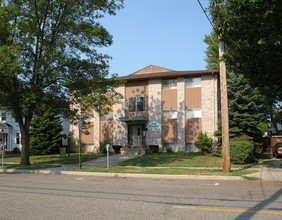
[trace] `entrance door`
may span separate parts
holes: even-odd
[[[133,147],[141,147],[142,145],[142,126],[140,125],[133,125],[132,128],[132,135]]]

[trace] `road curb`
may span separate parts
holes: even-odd
[[[13,173],[18,174],[16,173],[35,174],[58,174],[67,175],[88,176],[94,176],[107,177],[128,178],[147,178],[168,179],[179,179],[186,180],[184,179],[205,180],[235,180],[240,181],[244,180],[243,177],[239,176],[219,176],[197,175],[173,175],[151,174],[142,174],[120,173],[112,173],[92,172],[70,171],[62,171],[40,170],[28,170],[6,169],[0,169],[0,173]]]

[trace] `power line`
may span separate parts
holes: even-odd
[[[197,0],[202,10],[210,23],[214,30],[215,28],[213,24],[208,16],[205,11],[200,1],[201,0]]]

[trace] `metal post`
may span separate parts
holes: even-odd
[[[106,145],[107,155],[107,170],[109,170],[109,144]]]
[[[81,133],[82,123],[80,119],[78,123],[79,133],[79,169],[83,168],[82,167],[81,160]]]
[[[2,143],[2,148],[1,146],[2,152],[2,168],[4,165],[4,145]]]

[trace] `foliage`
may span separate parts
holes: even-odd
[[[120,145],[113,145],[112,147],[114,151],[115,154],[119,154],[120,153],[120,149],[123,147]]]
[[[14,147],[16,148],[13,148],[12,152],[17,154],[20,153],[20,149],[18,147]]]
[[[106,145],[109,144],[107,140],[105,139],[104,141],[100,143],[100,149],[99,149],[101,153],[107,154],[105,153],[107,153]]]
[[[152,153],[158,153],[159,150],[159,146],[157,145],[149,145],[149,147]]]
[[[172,147],[166,147],[166,152],[169,153],[173,153],[173,151]]]
[[[62,127],[60,117],[56,115],[53,111],[53,109],[48,106],[43,105],[38,113],[34,117],[31,123],[30,136],[30,153],[34,155],[41,155],[54,154],[59,153],[60,148],[62,144],[62,134],[61,136]]]
[[[233,138],[244,135],[244,134],[253,138],[254,141],[261,143],[262,141],[263,132],[264,132],[261,128],[260,123],[264,121],[266,122],[265,111],[266,113],[266,108],[264,108],[263,101],[262,97],[257,89],[250,86],[250,82],[241,74],[229,73],[229,76],[227,80],[228,86],[228,101],[230,126]]]
[[[230,158],[232,162],[232,163],[239,164],[243,164],[250,163],[254,162],[254,152],[255,150],[254,145],[252,142],[248,141],[244,140],[246,141],[238,140],[240,141],[234,140],[230,142]]]
[[[115,81],[113,76],[109,77],[108,64],[109,56],[100,54],[96,51],[97,47],[108,46],[112,44],[112,37],[98,21],[106,14],[113,15],[123,6],[123,0],[79,0],[75,1],[61,0],[43,0],[33,1],[27,0],[17,1],[8,0],[0,2],[0,88],[0,104],[9,108],[20,127],[22,142],[22,165],[29,165],[29,129],[32,117],[40,101],[51,99],[56,103],[68,103],[77,106],[83,102],[82,109],[93,107],[100,114],[110,109],[106,106],[113,104],[120,95],[113,90],[120,83]],[[72,114],[68,112],[73,120],[79,109],[72,108]],[[110,96],[102,95],[106,92],[112,92]],[[54,108],[61,106],[53,104]],[[69,93],[72,97],[70,100]]]
[[[208,137],[207,133],[205,133],[201,132],[201,134],[200,132],[197,138],[197,141],[195,143],[196,146],[200,148],[203,152],[207,153],[212,152],[213,143],[213,139],[209,137]]]
[[[219,69],[219,51],[218,53],[219,48],[218,47],[219,43],[217,33],[213,30],[210,35],[205,35],[205,37],[203,41],[208,45],[209,45],[206,49],[205,53],[206,55],[205,59],[204,59],[207,65],[206,66],[207,69],[210,70],[215,70]]]
[[[234,0],[224,0],[216,1],[210,0],[210,5],[209,9],[217,34],[221,35],[228,52],[225,57],[228,69],[234,72],[240,73],[250,80],[251,84],[259,88],[262,93],[268,96],[268,100],[272,103],[276,100],[282,101],[282,79],[281,75],[282,45],[282,37],[281,33],[282,25],[282,1],[278,0],[270,0],[266,1],[258,0],[246,0],[242,1]],[[216,2],[220,2],[217,6]]]

